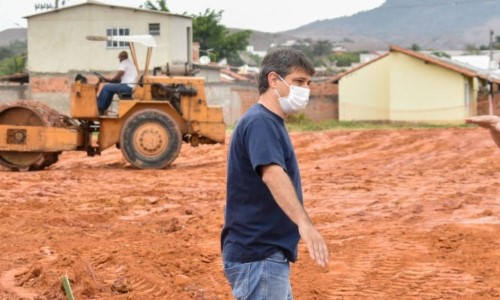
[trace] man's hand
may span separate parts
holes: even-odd
[[[319,232],[315,228],[311,223],[307,223],[303,225],[299,225],[299,232],[301,237],[307,245],[309,253],[311,258],[317,262],[320,266],[324,267],[328,264],[329,258],[329,254],[327,246],[323,238]]]
[[[97,72],[93,72],[93,74],[97,76],[100,84],[102,82],[106,82],[109,80],[106,77],[101,74]]]
[[[471,124],[475,124],[479,126],[490,130],[490,133],[494,141],[499,148],[500,148],[500,117],[495,115],[481,115],[483,116],[478,116],[472,117],[465,119],[465,122]]]
[[[476,116],[465,119],[465,122],[469,124],[475,124],[481,127],[489,129],[493,129],[500,132],[500,117],[495,115],[484,115],[480,116]]]
[[[291,181],[289,177],[281,167],[275,164],[272,164],[262,167],[262,178],[264,182],[269,188],[276,202],[284,212],[298,227],[300,235],[307,245],[311,258],[324,268],[328,262],[328,250],[325,242],[320,233],[316,230],[303,206],[300,204]]]

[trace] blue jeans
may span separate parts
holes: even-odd
[[[98,104],[98,109],[101,114],[105,112],[108,109],[112,102],[113,97],[116,93],[120,94],[132,94],[132,88],[126,84],[120,83],[107,83],[102,88],[97,100]]]
[[[290,283],[290,271],[289,262],[282,252],[277,252],[266,259],[249,263],[229,262],[224,262],[224,273],[231,286],[233,295],[237,300],[289,300],[293,299]]]

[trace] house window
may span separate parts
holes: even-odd
[[[150,23],[149,26],[149,34],[152,35],[160,35],[160,24],[158,23]]]
[[[106,34],[107,32],[107,36],[126,36],[130,35],[130,30],[127,28],[113,28],[111,29],[107,29]],[[128,47],[128,42],[108,41],[107,42],[107,48],[123,48]]]

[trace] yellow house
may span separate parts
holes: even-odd
[[[389,52],[373,60],[349,70],[334,78],[331,82],[339,84],[339,120],[344,121],[352,120],[403,121],[441,123],[462,123],[464,118],[477,114],[477,104],[479,91],[484,89],[489,82],[500,84],[499,78],[490,78],[487,74],[428,55],[391,45]]]

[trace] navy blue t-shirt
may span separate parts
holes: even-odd
[[[289,176],[295,188],[299,201],[303,202],[299,170],[292,144],[283,119],[260,104],[256,104],[249,109],[239,121],[232,134],[228,156],[227,175],[227,200],[225,212],[225,222],[221,237],[221,243],[224,260],[234,262],[248,262],[261,260],[280,250],[284,252],[287,258],[293,262],[297,260],[297,245],[300,238],[297,227],[282,210],[276,202],[267,186],[263,181],[259,172],[259,166],[274,164],[281,166]]]

